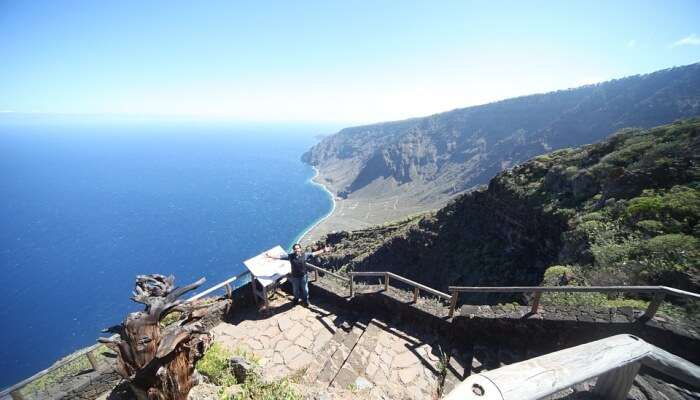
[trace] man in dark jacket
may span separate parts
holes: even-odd
[[[330,251],[329,245],[315,252],[303,252],[301,245],[297,243],[293,245],[293,252],[281,257],[266,254],[267,257],[277,259],[285,259],[290,261],[291,265],[291,272],[289,279],[292,284],[295,305],[301,299],[304,306],[309,306],[308,297],[308,286],[307,263],[308,259],[319,254]]]

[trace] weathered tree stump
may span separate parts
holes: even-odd
[[[120,334],[118,339],[101,338],[99,340],[117,353],[117,372],[128,381],[138,399],[159,400],[185,400],[191,388],[196,384],[194,365],[203,355],[210,343],[211,337],[199,320],[207,314],[209,306],[201,301],[186,303],[178,298],[188,291],[195,289],[204,283],[204,277],[194,283],[178,288],[174,288],[174,276],[152,275],[137,275],[132,300],[145,305],[145,310],[129,314],[122,324],[108,329],[106,331]],[[164,328],[160,322],[165,316],[174,311],[182,313],[178,321]]]

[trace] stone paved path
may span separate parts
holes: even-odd
[[[239,349],[253,352],[259,358],[264,378],[272,380],[299,374],[304,384],[312,386],[314,391],[321,392],[325,390],[349,391],[367,398],[382,399],[433,399],[437,389],[439,361],[436,339],[428,337],[429,343],[422,342],[417,338],[377,320],[361,321],[351,314],[347,315],[325,304],[318,304],[307,308],[300,306],[292,307],[287,298],[283,297],[272,301],[273,310],[268,317],[253,311],[243,313],[234,321],[221,323],[213,329],[216,340],[232,350]]]
[[[335,325],[337,316],[318,306],[307,308],[300,306],[292,307],[288,299],[284,297],[271,301],[272,310],[269,316],[250,310],[238,315],[235,321],[221,323],[212,330],[216,340],[232,350],[252,351],[259,359],[266,379],[272,380],[287,376],[296,371],[300,371],[307,367],[333,335],[337,329]]]

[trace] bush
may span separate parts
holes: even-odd
[[[209,378],[213,384],[226,387],[236,384],[236,380],[229,366],[229,361],[233,354],[226,348],[218,342],[214,342],[206,352],[203,358],[198,361],[196,365],[197,371]]]
[[[645,234],[650,235],[657,235],[663,233],[665,229],[663,224],[661,222],[654,220],[643,220],[636,223],[637,227],[642,230]]]
[[[560,278],[565,274],[571,277],[574,277],[574,272],[571,266],[566,266],[557,265],[553,266],[549,266],[544,273],[542,285],[545,286],[555,286],[559,285]]]
[[[289,379],[284,379],[273,382],[265,382],[256,372],[250,376],[242,386],[240,392],[236,394],[232,400],[301,400],[302,396],[298,393],[292,385]]]
[[[551,293],[544,293],[541,300],[542,304],[573,307],[584,306],[595,308],[603,307],[608,298],[604,295],[599,293],[560,293],[555,292]]]
[[[654,237],[644,243],[643,248],[650,265],[654,268],[655,272],[659,272],[668,270],[683,271],[687,270],[692,265],[700,265],[700,240],[692,236],[681,234],[668,234]]]
[[[666,192],[662,192],[647,190],[643,192],[642,196],[635,198],[630,201],[625,213],[627,218],[632,222],[642,220],[655,220],[664,221],[667,228],[673,228],[673,225],[678,225],[677,229],[679,228],[688,233],[692,232],[694,227],[700,222],[700,191],[696,189],[683,186],[676,186]]]

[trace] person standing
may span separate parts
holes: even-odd
[[[266,253],[267,258],[289,260],[291,264],[291,273],[289,279],[292,284],[294,299],[294,304],[296,304],[301,300],[303,305],[309,307],[307,264],[308,259],[319,254],[330,251],[330,246],[326,246],[318,251],[312,252],[304,252],[300,244],[297,243],[293,245],[293,252],[280,257]]]

